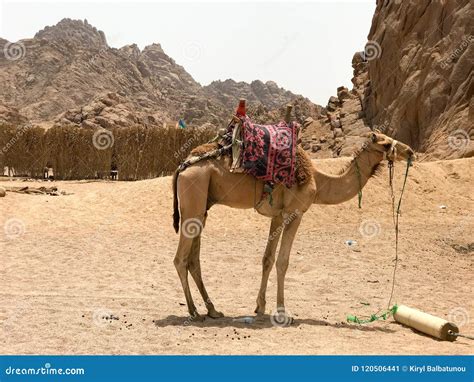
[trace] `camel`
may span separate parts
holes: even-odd
[[[361,191],[383,160],[414,160],[414,151],[408,146],[378,132],[371,132],[366,135],[367,140],[346,168],[338,175],[326,174],[313,167],[308,157],[307,163],[311,166],[309,180],[304,184],[296,185],[290,188],[280,185],[274,187],[271,204],[267,198],[262,199],[264,183],[249,175],[242,173],[230,172],[227,157],[199,161],[181,172],[177,169],[173,178],[174,210],[174,230],[180,233],[178,247],[174,261],[184,292],[189,313],[193,319],[199,321],[205,319],[198,312],[192,298],[188,281],[188,270],[194,280],[205,303],[208,316],[212,318],[224,317],[222,313],[216,310],[206,290],[201,276],[200,257],[201,232],[205,225],[208,210],[216,204],[245,209],[255,208],[258,213],[271,218],[269,234],[262,262],[262,277],[256,303],[255,313],[260,317],[264,316],[266,304],[266,292],[269,275],[275,262],[276,249],[281,236],[281,243],[276,261],[277,279],[277,313],[285,315],[284,290],[285,275],[288,267],[291,248],[303,215],[313,204],[338,204],[350,200]]]

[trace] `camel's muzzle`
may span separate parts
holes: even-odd
[[[390,161],[401,160],[407,160],[414,161],[416,156],[413,150],[407,145],[396,140],[392,140],[391,144],[385,153],[386,158]]]

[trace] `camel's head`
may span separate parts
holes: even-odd
[[[413,150],[407,145],[378,132],[372,132],[368,134],[368,138],[369,138],[367,143],[368,147],[376,151],[383,153],[385,158],[391,161],[402,160],[415,160],[415,154]]]

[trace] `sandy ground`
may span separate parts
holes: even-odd
[[[339,206],[315,206],[305,215],[294,245],[286,281],[286,303],[296,322],[287,328],[273,326],[269,318],[252,324],[237,323],[234,318],[253,314],[260,279],[262,255],[270,221],[251,210],[235,210],[220,206],[212,208],[203,237],[202,260],[204,282],[217,308],[225,313],[226,318],[195,323],[189,320],[180,283],[172,263],[178,238],[172,228],[170,178],[133,182],[52,182],[71,196],[38,196],[9,193],[0,202],[1,277],[0,282],[0,353],[145,354],[473,354],[473,341],[459,339],[453,343],[438,341],[395,323],[392,319],[361,326],[344,323],[347,314],[367,315],[385,307],[389,298],[394,254],[394,239],[386,171],[372,179],[364,190],[362,210],[358,210],[356,198]],[[474,159],[417,163],[409,176],[401,217],[400,261],[394,300],[456,322],[464,333],[474,334],[473,283],[473,207],[472,180]],[[273,270],[268,288],[267,311],[274,309],[276,298],[276,275]],[[343,165],[341,160],[317,161],[320,168],[335,171]],[[2,186],[38,186],[46,183],[12,181],[0,180]],[[205,312],[200,296],[192,283],[194,298],[201,312]],[[400,187],[404,165],[397,165],[396,185]],[[358,241],[355,251],[344,242],[349,239]],[[374,235],[361,235],[361,226]]]

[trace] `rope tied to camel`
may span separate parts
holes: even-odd
[[[362,195],[362,187],[361,174],[357,159],[356,158],[354,159],[355,163],[356,172],[358,179],[359,188],[358,193],[358,208],[361,209]]]
[[[407,180],[410,166],[412,166],[412,162],[411,158],[407,158],[407,164],[403,183],[397,207],[396,215],[393,210],[394,204],[392,204],[392,212],[395,216],[394,226],[395,232],[395,260],[393,274],[392,279],[392,283],[391,292],[387,308],[389,308],[393,297],[395,285],[397,268],[399,257],[398,258],[399,230],[399,218],[401,211],[401,204],[406,185]],[[391,177],[389,182],[392,196],[394,194],[393,190],[393,186],[394,166],[392,160],[392,171],[388,173],[390,173]]]
[[[392,208],[392,216],[394,227],[396,222],[395,217],[395,197],[393,187],[394,167],[394,162],[391,160],[388,161],[389,178],[389,182],[390,196]]]
[[[398,256],[399,228],[399,218],[401,210],[401,204],[407,181],[409,169],[412,165],[412,160],[408,157],[404,179],[401,191],[396,210],[395,209],[395,200],[393,186],[394,168],[394,164],[392,160],[389,160],[388,169],[389,167],[389,181],[390,193],[392,201],[392,214],[394,219],[395,237],[395,261],[392,279],[391,291],[386,311],[379,315],[380,311],[371,315],[367,318],[360,318],[355,315],[347,315],[347,322],[362,324],[370,323],[381,319],[385,320],[389,317],[394,315],[398,308],[397,304],[390,307],[393,298],[396,279],[396,274],[399,257]],[[358,166],[356,161],[356,169],[359,175]],[[360,209],[360,203],[361,195],[358,203]]]
[[[474,336],[467,335],[459,333],[456,333],[450,330],[451,331],[448,331],[449,334],[456,337],[460,337],[472,340],[474,340]]]
[[[354,315],[348,315],[347,318],[347,322],[355,323],[360,324],[365,324],[373,322],[379,320],[385,320],[392,316],[396,313],[398,307],[396,304],[391,308],[386,310],[384,313],[380,314],[378,312],[369,316],[369,318],[365,319],[361,319],[358,317]]]

